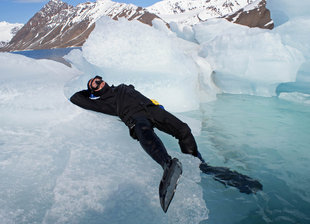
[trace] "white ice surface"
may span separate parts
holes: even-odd
[[[310,13],[310,2],[308,1],[300,1],[296,2],[289,0],[269,0],[271,1],[267,1],[267,7],[271,12],[271,16],[274,21],[276,26],[280,25],[288,21],[289,20],[299,17],[308,17],[310,16],[309,11]]]
[[[167,214],[164,214],[160,206],[158,195],[158,188],[162,173],[162,168],[146,154],[137,142],[129,136],[127,127],[114,117],[84,110],[74,105],[68,100],[67,96],[72,89],[79,88],[83,81],[81,71],[50,60],[35,60],[23,56],[6,53],[0,53],[1,66],[0,101],[1,120],[0,131],[0,173],[1,179],[0,190],[0,220],[10,223],[88,223],[103,221],[110,223],[137,223],[137,219],[142,223],[197,223],[207,218],[208,211],[202,196],[202,190],[200,184],[200,175],[198,160],[190,156],[181,154],[178,147],[167,148],[171,155],[176,156],[182,161],[184,172],[174,199]],[[196,128],[195,120],[186,119],[194,126],[193,130],[199,130],[199,123]]]
[[[205,58],[210,63],[215,72],[214,77],[215,83],[225,92],[239,94],[247,94],[265,96],[270,96],[275,95],[275,88],[279,83],[288,82],[294,82],[299,68],[305,60],[303,54],[297,49],[283,43],[280,35],[276,32],[263,30],[255,28],[250,28],[234,24],[222,19],[215,19],[194,27],[197,41],[200,43],[201,48],[199,55]]]

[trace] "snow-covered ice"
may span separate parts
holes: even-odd
[[[18,222],[39,223],[81,223],[81,220],[103,219],[110,223],[136,223],[137,219],[147,223],[177,223],[197,223],[207,217],[207,209],[202,197],[202,190],[198,183],[200,179],[197,159],[191,158],[175,151],[170,153],[180,158],[184,167],[184,179],[180,182],[177,193],[167,215],[163,216],[158,197],[158,186],[162,173],[161,169],[140,147],[138,143],[129,137],[127,127],[113,117],[82,110],[69,102],[65,95],[64,88],[70,88],[81,72],[56,62],[48,60],[35,60],[23,56],[10,54],[0,54],[0,61],[8,61],[5,65],[1,64],[2,77],[1,86],[1,136],[0,140],[1,154],[0,160],[1,184],[1,207],[0,218],[8,223]]]
[[[3,21],[1,22],[0,23],[0,47],[4,44],[10,41],[15,34],[24,24],[16,23],[13,24]]]
[[[305,60],[303,54],[297,49],[283,43],[280,35],[275,32],[250,28],[231,23],[225,20],[220,20],[216,19],[197,26],[194,28],[196,32],[196,38],[201,45],[200,56],[205,57],[212,65],[215,72],[214,77],[215,82],[224,92],[240,94],[246,94],[266,96],[270,96],[275,95],[275,89],[279,83],[290,82],[295,82],[297,72],[301,65]]]

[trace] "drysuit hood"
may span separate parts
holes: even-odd
[[[108,83],[105,82],[105,84],[103,88],[99,90],[95,91],[92,92],[93,95],[98,97],[102,96],[106,94],[109,94],[112,90],[110,86],[109,87]]]

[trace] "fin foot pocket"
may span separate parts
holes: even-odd
[[[164,169],[164,173],[161,181],[159,187],[159,193],[160,203],[163,210],[166,213],[171,202],[174,196],[179,179],[182,173],[182,165],[180,161],[176,158],[175,158],[170,161],[170,162],[166,168]]]

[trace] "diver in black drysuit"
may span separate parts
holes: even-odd
[[[85,109],[112,115],[117,116],[124,122],[129,129],[131,135],[134,139],[138,140],[143,148],[157,163],[161,165],[164,170],[171,165],[172,160],[159,137],[155,133],[153,129],[154,127],[177,138],[182,152],[186,154],[191,154],[201,160],[200,168],[204,173],[212,175],[214,179],[224,184],[238,188],[240,192],[250,194],[262,189],[262,185],[257,181],[247,176],[231,170],[225,167],[213,167],[205,163],[198,150],[196,142],[188,125],[180,120],[160,106],[155,104],[149,99],[136,90],[134,86],[122,84],[118,86],[109,86],[99,75],[94,78],[89,80],[87,87],[89,89],[76,92],[70,99],[71,102]]]
[[[101,112],[106,114],[118,116],[126,125],[129,128],[130,134],[134,139],[138,140],[145,151],[159,164],[160,164],[164,169],[171,160],[171,158],[160,139],[154,132],[153,127],[154,127],[173,136],[178,139],[181,150],[183,153],[190,154],[201,159],[202,160],[201,156],[197,149],[197,145],[188,125],[180,120],[164,109],[160,105],[156,105],[149,99],[136,90],[135,90],[134,86],[122,84],[118,86],[110,86],[102,80],[101,76],[97,76],[88,82],[88,89],[77,92],[70,98],[71,102],[85,109]],[[100,89],[100,85],[104,86]]]

